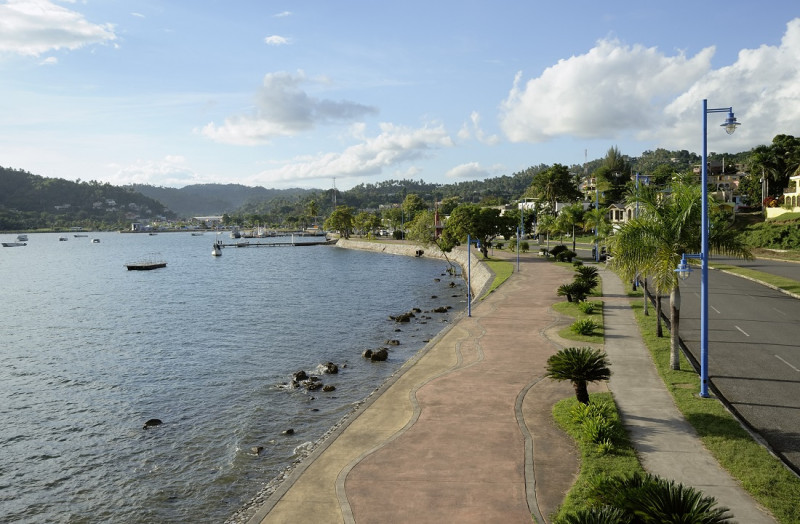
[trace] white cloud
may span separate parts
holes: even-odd
[[[87,21],[82,14],[54,4],[47,0],[8,0],[0,5],[0,53],[10,53],[28,56],[38,56],[49,51],[61,49],[73,50],[90,44],[109,42],[116,39],[113,26],[109,24],[94,24]]]
[[[480,116],[477,111],[473,111],[470,116],[470,124],[464,123],[458,133],[458,137],[463,140],[467,140],[473,137],[480,142],[487,145],[495,145],[500,141],[500,137],[494,134],[487,136],[485,132],[480,125]]]
[[[251,145],[263,144],[276,137],[283,136],[293,136],[322,124],[337,122],[349,122],[370,114],[378,113],[376,108],[359,104],[354,102],[319,99],[310,96],[300,87],[306,83],[319,83],[320,80],[309,80],[302,71],[295,74],[283,72],[266,74],[262,88],[257,95],[255,111],[251,114],[233,116],[226,119],[223,125],[219,126],[210,122],[201,131],[204,135],[216,141],[230,144]]]
[[[180,187],[191,184],[210,182],[210,180],[204,180],[192,169],[188,166],[185,157],[178,155],[168,155],[161,159],[155,160],[137,160],[134,164],[128,165],[113,164],[108,166],[114,173],[110,175],[111,183],[120,185],[131,184],[147,184],[171,187]]]
[[[442,125],[426,126],[416,129],[407,128],[385,123],[381,125],[381,133],[373,138],[367,138],[362,142],[347,148],[342,152],[327,153],[314,156],[301,157],[278,169],[263,171],[252,182],[256,184],[268,185],[272,183],[338,177],[364,177],[378,175],[386,170],[397,169],[404,163],[428,156],[433,150],[452,146],[453,142]]]
[[[800,135],[800,67],[800,17],[789,22],[780,45],[741,50],[734,64],[715,69],[710,68],[715,49],[710,46],[689,59],[681,51],[670,57],[655,48],[622,45],[617,40],[602,40],[585,54],[562,60],[547,69],[538,77],[523,83],[521,73],[517,74],[508,97],[501,104],[501,126],[508,139],[515,142],[541,142],[563,136],[615,139],[627,135],[672,149],[687,149],[699,152],[701,147],[702,99],[708,99],[710,108],[731,106],[742,125],[731,138],[712,137],[713,128],[722,123],[726,115],[708,115],[709,149],[724,151],[746,150],[759,144],[769,143],[777,133]]]
[[[708,114],[709,151],[728,151],[745,150],[760,144],[768,144],[776,134],[800,135],[800,70],[797,66],[800,61],[800,17],[788,22],[786,31],[778,47],[763,45],[756,49],[745,49],[740,52],[736,61],[731,65],[709,72],[664,108],[664,128],[644,132],[640,135],[645,138],[652,138],[684,148],[699,151],[702,138],[702,98],[708,99],[708,108],[732,107],[738,120],[742,124],[732,136],[728,137],[724,132],[720,134],[719,127],[727,115]]]
[[[445,173],[446,177],[460,179],[482,179],[489,178],[492,176],[489,170],[485,169],[477,162],[471,162],[456,166]]]
[[[58,59],[55,57],[50,56],[46,58],[40,62],[40,65],[54,65],[58,63]]]
[[[267,36],[264,40],[266,44],[276,46],[289,44],[289,40],[283,36],[275,35]]]
[[[690,86],[708,70],[714,48],[705,49],[689,60],[681,52],[673,57],[667,57],[655,48],[622,45],[617,40],[602,40],[586,54],[562,60],[545,70],[540,77],[528,81],[524,86],[520,86],[521,73],[518,73],[508,97],[502,104],[501,126],[510,140],[517,142],[542,142],[561,135],[573,135],[583,138],[612,137],[628,130],[639,130],[649,127],[659,120],[664,101],[670,99]]]
[[[291,16],[292,13],[289,11],[285,11],[274,14],[273,17],[279,18]]]

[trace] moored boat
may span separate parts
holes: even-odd
[[[27,244],[23,242],[3,242],[2,245],[4,247],[19,247],[26,246]]]
[[[140,262],[130,263],[125,265],[129,271],[136,270],[151,270],[166,267],[167,263],[164,261],[142,261]]]

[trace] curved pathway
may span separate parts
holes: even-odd
[[[551,412],[554,402],[574,394],[571,385],[543,379],[547,358],[560,348],[550,334],[560,321],[551,310],[557,286],[572,279],[573,271],[534,256],[526,256],[521,269],[490,297],[473,305],[471,317],[462,317],[452,328],[435,339],[383,387],[291,474],[251,519],[250,523],[335,522],[377,523],[396,522],[423,523],[548,522],[578,475],[578,459],[574,444],[553,422]],[[606,348],[613,362],[610,387],[646,469],[706,491],[732,510],[740,522],[773,522],[715,463],[677,411],[645,350],[623,288],[616,275],[604,272],[606,297]]]

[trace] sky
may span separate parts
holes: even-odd
[[[776,134],[800,135],[800,4],[795,0],[706,0],[640,1],[438,0],[391,2],[368,0],[0,0],[0,166],[25,170],[41,176],[125,185],[135,183],[174,187],[203,183],[233,183],[271,188],[351,188],[357,184],[406,179],[445,184],[510,175],[539,164],[575,165],[604,156],[611,146],[632,157],[657,148],[702,152],[702,99],[712,108],[732,107],[741,125],[731,137],[719,128],[726,115],[708,114],[708,151],[736,153],[771,141]]]

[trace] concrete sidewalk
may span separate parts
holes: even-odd
[[[455,522],[549,522],[578,473],[578,454],[572,441],[552,422],[551,407],[557,400],[574,395],[571,385],[543,379],[547,358],[561,347],[551,334],[556,327],[570,322],[556,316],[549,307],[557,300],[555,288],[572,279],[573,271],[527,254],[520,271],[486,299],[473,305],[471,317],[464,317],[417,356],[302,463],[256,513],[250,523],[333,522],[381,523],[398,522],[430,523]],[[773,522],[714,462],[676,410],[645,349],[618,278],[605,270],[607,350],[612,361],[612,389],[646,468],[656,474],[698,487],[732,510],[738,522]]]

